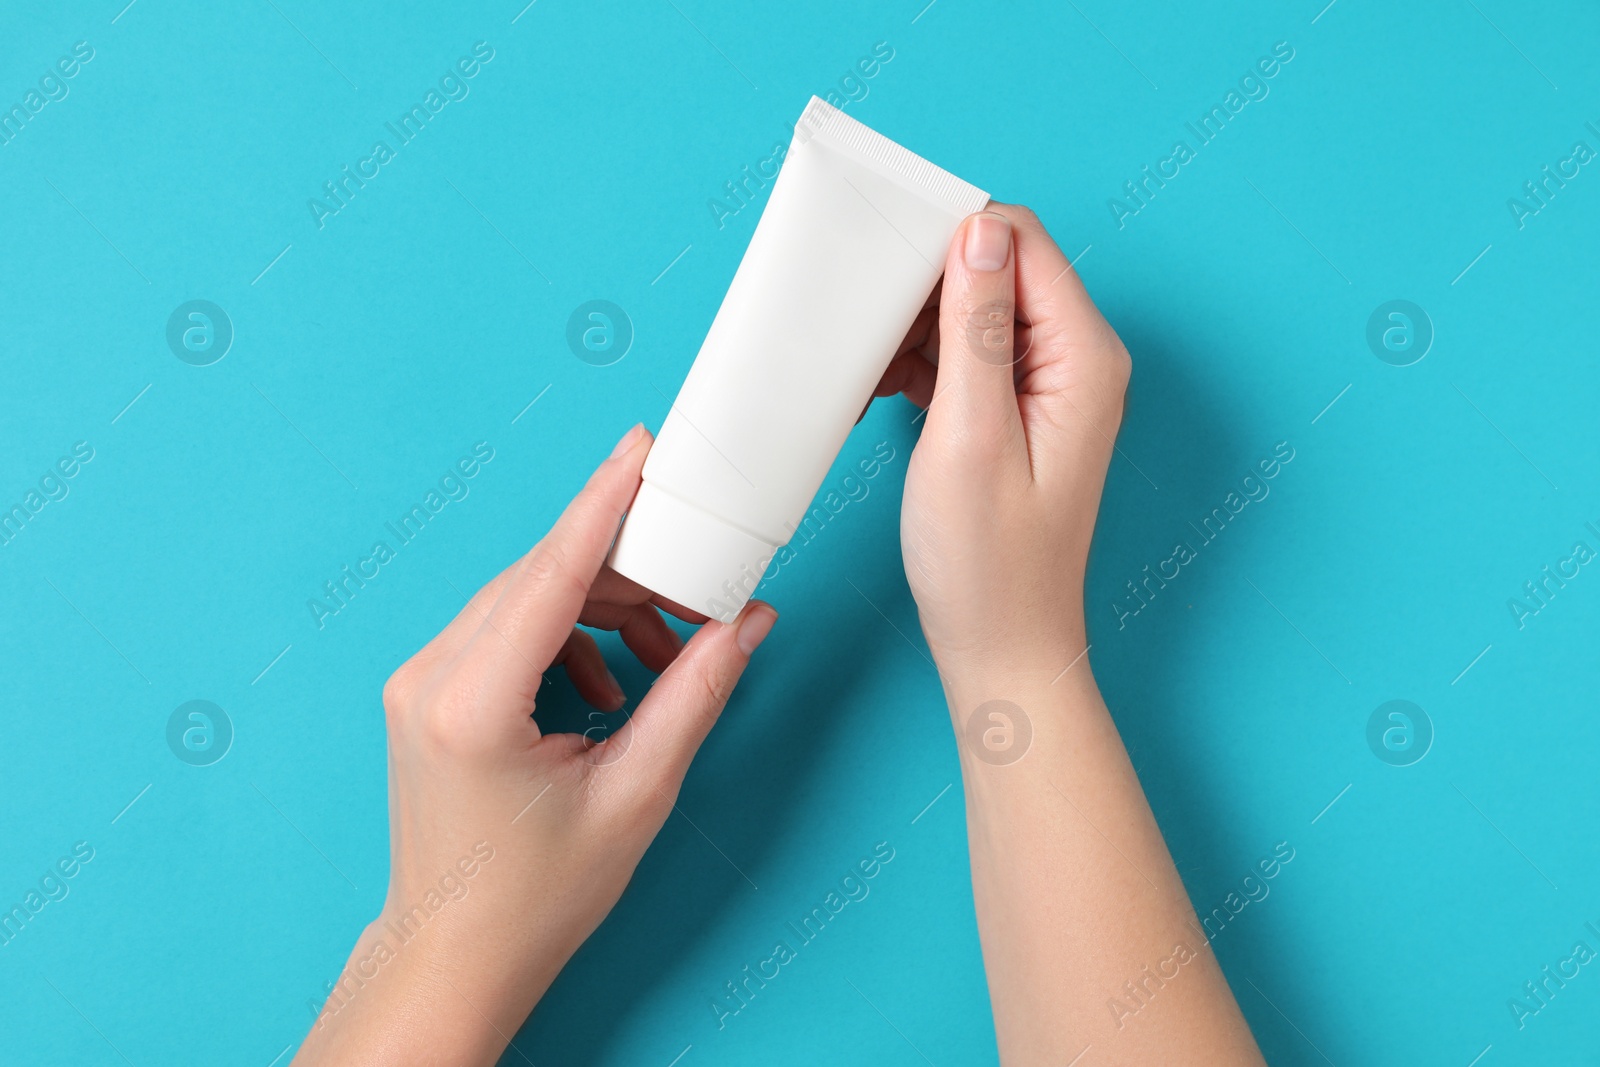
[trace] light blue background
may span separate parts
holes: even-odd
[[[286,1063],[387,879],[382,681],[478,586],[535,539],[627,425],[658,425],[753,230],[753,207],[717,227],[706,203],[881,40],[896,53],[849,112],[997,196],[1038,209],[1131,349],[1136,369],[1092,559],[1089,601],[1095,667],[1197,908],[1209,912],[1282,840],[1296,857],[1214,945],[1270,1061],[1276,1064],[1568,1064],[1600,1039],[1600,971],[1587,967],[1519,1031],[1506,1004],[1597,922],[1595,647],[1600,577],[1586,568],[1520,631],[1506,603],[1600,521],[1594,412],[1600,171],[1589,165],[1520,230],[1505,202],[1600,123],[1593,5],[1447,0],[1438,3],[978,4],[963,0],[748,5],[686,0],[330,6],[291,0],[109,2],[11,6],[0,18],[0,103],[9,108],[80,39],[96,56],[0,153],[1,503],[8,508],[80,439],[96,456],[0,555],[0,657],[5,679],[0,902],[9,907],[80,839],[96,856],[0,955],[1,1060],[22,1064]],[[992,1063],[993,1038],[970,899],[956,753],[897,555],[897,509],[915,411],[898,399],[877,405],[846,445],[830,484],[883,440],[898,458],[766,588],[784,617],[691,773],[675,815],[611,919],[575,959],[515,1044],[535,1064]],[[707,1004],[880,840],[897,852],[870,891],[721,1031]],[[425,532],[319,632],[305,604],[479,440],[497,456]],[[306,204],[481,39],[496,55],[417,140],[319,231]],[[1120,230],[1106,204],[1282,40],[1296,55],[1211,145]],[[1111,603],[1284,440],[1296,459],[1165,591],[1120,630]],[[191,698],[216,701],[237,730],[231,753],[210,768],[179,763],[164,742],[168,714]],[[567,314],[594,297],[627,308],[637,336],[625,360],[596,369],[566,349]],[[225,360],[197,369],[167,350],[167,315],[197,297],[225,307],[237,333]],[[1365,344],[1368,314],[1394,297],[1425,307],[1437,336],[1420,364],[1387,366]],[[1395,769],[1367,749],[1367,716],[1401,697],[1425,708],[1437,733],[1426,759]]]

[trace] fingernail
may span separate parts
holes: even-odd
[[[607,681],[616,698],[620,702],[625,702],[626,695],[618,680],[608,667],[606,673]]]
[[[776,610],[764,605],[749,612],[739,626],[737,637],[737,643],[742,653],[747,656],[751,655],[764,640],[770,632],[777,619]]]
[[[634,425],[618,442],[609,458],[617,458],[627,453],[636,444],[644,429],[643,424],[639,423]]]
[[[968,229],[964,249],[964,256],[967,266],[972,270],[990,272],[1004,268],[1009,258],[1011,242],[1011,228],[1008,220],[1002,215],[987,212],[975,216]]]

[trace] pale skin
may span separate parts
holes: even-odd
[[[1002,1064],[1065,1064],[1092,1045],[1092,1063],[1232,1065],[1264,1063],[1202,932],[1092,673],[1081,595],[1089,545],[1130,371],[1128,354],[1041,223],[1024,208],[998,204],[964,222],[950,248],[943,279],[885,374],[878,395],[903,394],[929,411],[907,475],[900,533],[907,574],[959,742],[976,912]],[[336,991],[293,1062],[299,1065],[493,1064],[569,958],[610,911],[669,813],[692,759],[777,616],[772,606],[753,600],[731,625],[709,620],[652,594],[603,566],[610,540],[637,487],[651,436],[635,426],[539,543],[491,583],[385,686],[390,768],[391,882],[382,913],[360,936]],[[576,734],[541,734],[530,717],[545,671],[561,665],[582,697],[605,712],[625,703],[592,637],[577,626],[612,629],[658,680],[613,738],[598,746]],[[968,725],[979,706],[1000,699],[1020,710]],[[660,611],[700,627],[684,646]],[[1012,739],[1032,733],[1024,751],[983,740]]]

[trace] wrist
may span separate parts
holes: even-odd
[[[1042,641],[1036,635],[1028,642],[1012,641],[999,648],[946,649],[931,645],[931,651],[953,714],[989,699],[1008,699],[1007,694],[1055,696],[1076,691],[1086,679],[1092,688],[1091,649],[1086,640],[1083,625],[1059,627],[1058,636]]]
[[[348,966],[355,967],[362,952],[371,955],[385,952],[377,946],[382,942],[398,979],[418,989],[441,989],[459,1004],[462,995],[499,1025],[507,1018],[519,1027],[566,962],[532,950],[519,936],[509,935],[499,924],[484,924],[483,900],[448,901],[445,906],[422,922],[426,906],[404,909],[386,906],[366,931]]]
[[[997,779],[1038,784],[1038,778],[1063,766],[1086,736],[1099,733],[1111,723],[1083,648],[1077,658],[1046,666],[1034,661],[1020,664],[972,663],[948,667],[941,663],[941,679],[957,742],[964,778],[969,781]]]
[[[1028,589],[990,589],[981,595],[969,589],[960,596],[945,596],[930,602],[918,596],[918,620],[929,649],[941,675],[1002,681],[1011,676],[1030,681],[1041,674],[1047,684],[1081,656],[1087,646],[1087,623],[1081,594],[1036,584]]]
[[[400,917],[386,910],[364,929],[342,970],[329,988],[328,996],[295,1061],[295,1067],[358,1064],[414,1064],[444,1062],[488,1065],[497,1062],[506,1045],[502,1034],[514,1033],[523,1016],[513,1017],[479,989],[480,975],[449,964],[448,953],[440,953],[436,938],[417,935],[406,940],[398,924]],[[483,1020],[495,1020],[493,1029]]]
[[[515,1034],[555,976],[530,974],[504,942],[491,943],[474,929],[467,914],[455,911],[469,902],[447,901],[446,906],[430,916],[425,907],[406,910],[387,905],[363,932],[340,977],[341,987],[354,993],[346,995],[345,1004],[364,1001],[367,1011],[386,1017],[429,1019],[430,1042],[447,1040],[463,1051],[463,1062],[494,1062],[504,1047],[506,1035]]]

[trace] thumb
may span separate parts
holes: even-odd
[[[948,252],[940,303],[940,343],[937,381],[927,421],[940,435],[953,433],[989,442],[1022,441],[1021,424],[1013,375],[1016,260],[1011,222],[999,212],[986,211],[968,217],[958,231]]]
[[[763,601],[750,601],[732,623],[706,622],[656,681],[629,721],[608,743],[631,755],[632,777],[645,779],[641,784],[677,791],[696,752],[716,722],[756,648],[766,638],[777,618],[777,611]]]

